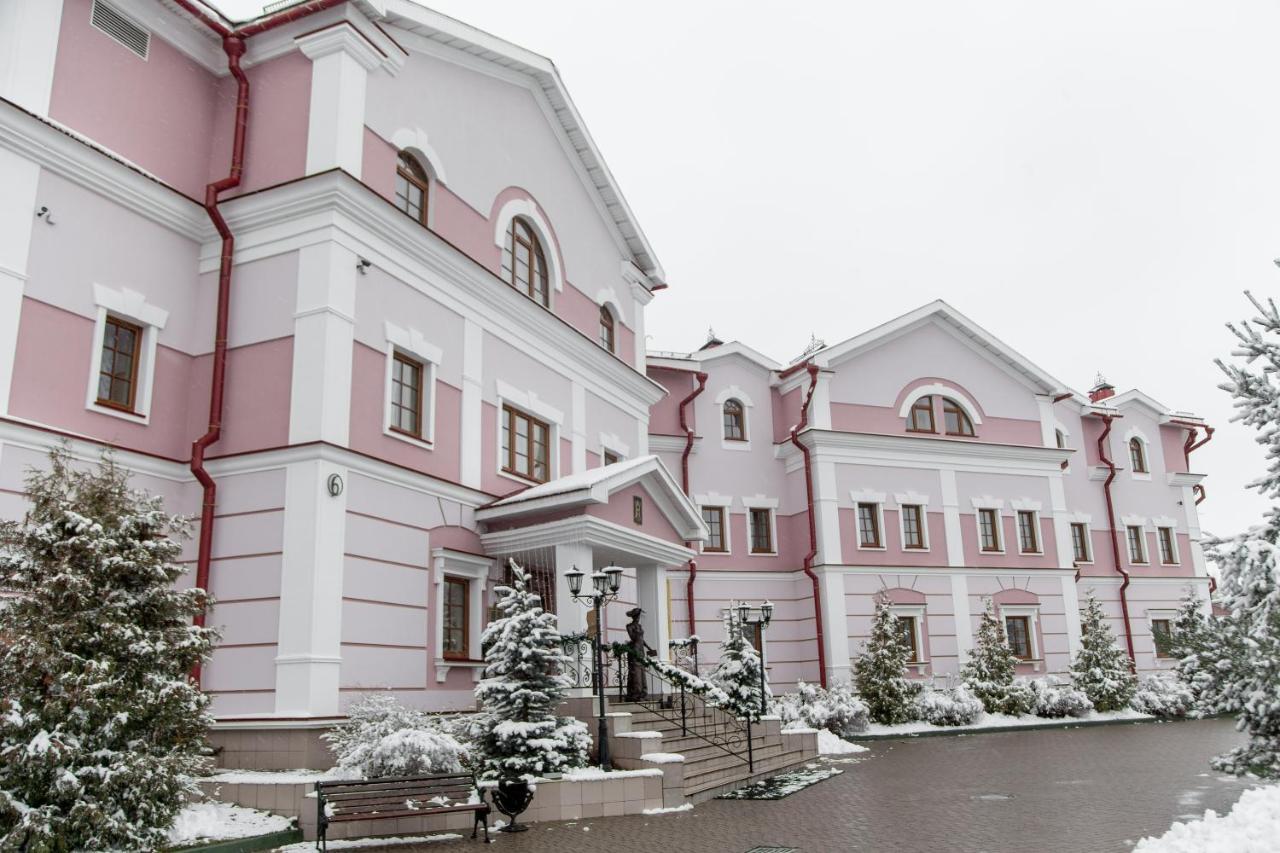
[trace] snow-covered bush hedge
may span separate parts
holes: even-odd
[[[875,618],[863,653],[854,661],[854,679],[859,696],[868,708],[871,720],[881,724],[892,725],[910,722],[915,718],[915,700],[922,686],[906,677],[906,668],[910,655],[910,649],[900,630],[886,598],[882,597],[876,603]]]
[[[971,724],[980,717],[984,709],[983,703],[962,686],[946,690],[926,689],[915,700],[916,715],[920,719],[936,726],[958,726]]]
[[[1081,646],[1071,666],[1073,681],[1076,687],[1085,693],[1099,712],[1117,711],[1126,708],[1136,689],[1137,680],[1130,667],[1131,662],[1125,652],[1117,643],[1097,598],[1090,592],[1087,596],[1081,622],[1082,628]]]
[[[1158,673],[1143,679],[1130,702],[1130,706],[1137,711],[1161,717],[1181,718],[1192,714],[1196,708],[1192,690],[1175,675],[1166,673]]]
[[[349,721],[322,736],[336,756],[338,767],[353,771],[366,778],[460,772],[468,751],[459,740],[445,731],[440,720],[420,711],[406,707],[391,695],[375,694],[361,699],[349,708]]]
[[[841,683],[825,688],[803,682],[797,683],[797,692],[782,695],[775,698],[775,709],[781,718],[784,728],[797,725],[817,729],[825,729],[841,737],[854,735],[866,730],[869,720],[868,707],[856,694],[849,683]]]
[[[1025,683],[1014,680],[1017,661],[1008,644],[1002,624],[996,615],[994,604],[989,600],[981,619],[975,646],[961,670],[963,685],[981,701],[987,713],[998,713],[1016,716],[1027,713],[1031,710],[1034,700]]]
[[[1049,677],[1028,682],[1029,687],[1034,696],[1031,712],[1038,716],[1048,718],[1083,717],[1093,710],[1093,706],[1084,692],[1062,683],[1057,678]]]

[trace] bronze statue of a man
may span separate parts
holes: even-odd
[[[626,697],[627,701],[638,701],[647,698],[647,689],[645,684],[643,660],[648,655],[657,653],[645,643],[643,627],[639,620],[643,612],[640,607],[634,607],[625,614],[631,619],[626,628],[629,641],[627,648],[628,662],[628,675]]]

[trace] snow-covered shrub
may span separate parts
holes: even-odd
[[[1027,683],[1034,696],[1034,701],[1030,711],[1037,716],[1048,718],[1085,717],[1093,710],[1093,706],[1084,692],[1062,683],[1056,678],[1050,676],[1044,679],[1037,679]]]
[[[106,456],[96,470],[75,470],[66,451],[52,452],[48,470],[30,474],[25,487],[30,504],[23,522],[0,522],[0,588],[15,594],[0,604],[0,850],[44,851],[163,848],[167,832],[194,787],[189,778],[204,769],[208,699],[190,679],[191,669],[209,655],[217,634],[191,621],[207,607],[205,591],[177,586],[186,568],[178,563],[186,520],[165,514],[161,500],[129,489],[127,473]]]
[[[460,773],[463,769],[461,760],[464,754],[463,746],[450,735],[441,731],[425,729],[403,729],[384,736],[365,754],[362,768],[364,776],[372,778],[443,773]]]
[[[763,708],[767,709],[771,694],[766,677],[763,700],[761,694],[761,659],[759,653],[747,639],[738,620],[736,603],[732,601],[723,618],[724,634],[720,658],[715,668],[708,676],[708,680],[719,688],[729,697],[731,710],[740,716],[748,717],[754,720],[759,718]]]
[[[1029,680],[1017,679],[1008,687],[998,712],[1012,716],[1020,716],[1033,713],[1036,706],[1036,693]]]
[[[389,694],[372,694],[351,705],[348,722],[321,736],[335,754],[338,766],[367,778],[438,773],[460,772],[467,751],[458,739],[444,730],[443,721],[426,713],[406,707]]]
[[[485,676],[474,692],[490,722],[478,744],[482,757],[485,778],[530,780],[550,772],[560,772],[585,764],[592,740],[584,723],[571,717],[557,717],[555,711],[564,697],[569,681],[562,673],[568,661],[563,652],[555,615],[543,610],[538,596],[528,590],[528,574],[512,561],[512,586],[497,587],[498,607],[503,615],[486,626],[482,640],[486,661]]]
[[[916,714],[919,719],[937,726],[958,726],[971,724],[980,717],[984,709],[983,703],[962,686],[950,689],[925,689],[915,700]]]
[[[1192,714],[1195,709],[1194,697],[1190,688],[1175,675],[1170,673],[1160,673],[1149,676],[1141,681],[1136,692],[1130,702],[1131,707],[1140,712],[1162,717],[1182,718]]]
[[[1137,685],[1128,656],[1117,644],[1110,628],[1107,624],[1100,603],[1091,592],[1087,599],[1082,621],[1082,634],[1081,647],[1071,667],[1074,685],[1086,694],[1098,712],[1118,711],[1127,707]]]
[[[869,710],[847,682],[835,684],[826,689],[803,681],[798,683],[796,692],[779,696],[775,700],[775,709],[781,718],[784,728],[797,725],[817,729],[825,729],[841,737],[850,736],[865,731],[869,721]]]
[[[1030,712],[1033,700],[1026,685],[1014,679],[1017,660],[1007,642],[1003,626],[996,615],[993,603],[989,601],[981,619],[974,648],[961,670],[962,682],[971,693],[980,700],[988,713],[998,713],[1016,716]]]
[[[855,660],[855,682],[858,693],[869,710],[870,718],[877,723],[893,725],[912,721],[915,717],[915,698],[922,686],[905,677],[905,668],[911,653],[886,599],[882,595],[877,602],[871,634],[865,644],[865,651]]]

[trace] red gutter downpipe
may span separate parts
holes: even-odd
[[[1111,490],[1111,486],[1117,474],[1117,468],[1107,454],[1105,445],[1112,428],[1113,415],[1101,415],[1104,424],[1104,428],[1098,439],[1097,445],[1100,459],[1107,466],[1109,473],[1103,485],[1108,515],[1114,563],[1117,570],[1123,578],[1119,591],[1127,647],[1131,670],[1136,664],[1136,660],[1127,597],[1127,589],[1130,584],[1130,574],[1121,566],[1118,532],[1116,528],[1114,506]]]
[[[1206,424],[1204,427],[1205,431],[1205,437],[1197,442],[1197,430],[1193,427],[1189,428],[1188,436],[1184,446],[1184,456],[1188,471],[1190,471],[1190,454],[1210,441],[1215,431],[1213,427]],[[1197,506],[1204,501],[1207,496],[1206,490],[1202,484],[1196,484],[1193,488],[1193,492],[1196,496],[1195,505]]]
[[[820,586],[818,578],[811,568],[817,553],[816,521],[814,507],[814,491],[810,449],[798,440],[798,433],[808,427],[809,407],[816,389],[820,368],[811,361],[791,368],[779,376],[783,379],[803,366],[810,374],[810,384],[802,403],[800,421],[790,430],[790,442],[802,452],[804,464],[810,547],[803,560],[803,570],[812,582],[820,685],[825,689],[828,682],[825,655],[825,641],[822,615]]]
[[[229,71],[237,86],[231,161],[228,176],[207,185],[203,206],[221,239],[221,246],[215,326],[215,343],[212,368],[209,425],[207,431],[193,443],[189,468],[203,489],[197,561],[196,586],[208,592],[216,505],[217,485],[204,466],[205,451],[220,438],[225,393],[227,344],[234,247],[234,237],[219,209],[219,195],[240,185],[244,167],[250,87],[239,62],[247,49],[244,39],[348,1],[344,0],[315,0],[234,30],[230,29],[188,0],[174,0],[178,5],[221,37]],[[201,667],[198,662],[191,673],[198,685],[201,678]],[[195,625],[205,625],[206,615],[203,611],[195,615]]]
[[[685,407],[704,391],[709,374],[700,371],[695,374],[697,385],[695,389],[679,403],[679,425],[686,435],[686,445],[682,453],[681,462],[682,487],[687,497],[690,491],[689,476],[689,457],[693,448],[695,437],[694,430],[689,427]],[[686,594],[687,600],[689,631],[690,636],[696,635],[695,601],[694,588],[697,570],[696,560],[690,559],[688,563],[689,571]],[[687,543],[691,548],[693,543]]]

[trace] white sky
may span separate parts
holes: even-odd
[[[1202,516],[1206,529],[1227,535],[1257,521],[1265,502],[1244,485],[1264,468],[1251,432],[1228,422],[1232,407],[1212,361],[1232,348],[1224,322],[1246,316],[1243,288],[1270,297],[1280,280],[1271,259],[1280,255],[1280,115],[1274,95],[1280,76],[1280,3],[1160,0],[834,2],[785,4],[691,0],[623,4],[582,0],[434,0],[430,6],[553,59],[665,268],[672,288],[659,294],[647,313],[650,349],[690,350],[703,343],[708,326],[784,362],[800,353],[812,333],[832,344],[938,297],[945,299],[1063,381],[1086,391],[1100,370],[1122,391],[1136,386],[1169,406],[1203,415],[1220,430],[1193,458],[1193,468],[1210,473]],[[260,8],[255,0],[221,0],[222,9],[247,16]]]

